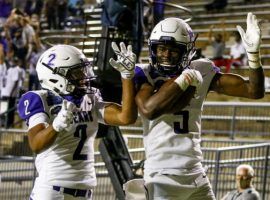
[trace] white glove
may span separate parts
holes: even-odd
[[[175,84],[176,82],[180,88],[184,91],[186,90],[188,86],[192,86],[196,87],[196,90],[201,87],[203,80],[200,72],[196,70],[192,69],[186,69],[188,70],[184,70],[180,76],[174,80]]]
[[[112,47],[114,51],[117,56],[117,60],[116,61],[112,58],[110,58],[109,62],[115,69],[121,73],[121,77],[125,79],[132,79],[134,75],[134,71],[136,59],[136,55],[132,52],[132,46],[130,45],[126,48],[125,44],[122,41],[120,44],[121,53],[116,43],[114,42],[112,42]]]
[[[261,67],[260,53],[259,52],[261,40],[261,32],[256,16],[254,15],[250,12],[247,16],[247,26],[246,33],[241,26],[237,25],[237,28],[241,36],[243,44],[247,52],[248,59],[249,63],[249,66],[254,69]]]
[[[73,110],[75,106],[72,102],[68,102],[67,100],[63,100],[62,107],[61,109],[54,120],[52,125],[54,130],[58,132],[65,131],[69,132],[75,129],[75,123],[73,123],[73,114],[72,110]]]

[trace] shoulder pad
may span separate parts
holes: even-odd
[[[147,77],[149,74],[150,69],[150,65],[142,64],[137,64],[135,68],[135,75],[134,79],[135,85],[137,85],[138,86],[143,84],[144,83],[148,82],[148,78]]]
[[[57,95],[54,93],[50,91],[47,91],[47,97],[46,99],[48,106],[59,105],[57,104],[62,104],[63,98],[61,96]]]
[[[43,112],[43,113],[47,113],[45,111],[44,101],[43,103],[43,96],[47,93],[30,91],[26,93],[22,95],[22,96],[19,100],[18,107],[18,111],[19,115],[23,120],[27,120],[32,116],[35,114]]]
[[[209,72],[216,72],[216,73],[220,72],[220,68],[216,67],[212,61],[206,58],[202,58],[202,59],[195,60],[191,62],[190,67],[192,69],[193,69],[197,70],[201,72],[201,74],[207,74]]]

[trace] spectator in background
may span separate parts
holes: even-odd
[[[64,29],[65,25],[65,21],[67,16],[68,2],[67,0],[57,0],[57,13],[58,19],[57,17],[57,22],[58,26],[57,24],[58,29]]]
[[[56,29],[57,27],[56,14],[57,16],[57,9],[55,0],[46,0],[44,6],[44,12],[46,19],[47,17],[48,29]]]
[[[5,75],[6,77],[7,68],[4,57],[5,57],[4,54],[4,50],[3,45],[0,44],[0,98],[1,96],[1,92],[3,88],[3,87],[5,84],[6,79]]]
[[[12,9],[12,1],[10,0],[0,0],[0,23],[4,23],[10,14]]]
[[[39,16],[36,14],[32,14],[30,20],[30,24],[33,28],[36,36],[36,40],[38,40],[40,33],[41,30]]]
[[[27,15],[31,16],[33,14],[37,14],[40,18],[43,7],[43,1],[41,0],[27,0],[25,4],[24,11]]]
[[[239,33],[240,32],[234,32],[235,42],[236,43],[232,45],[230,49],[231,62],[231,66],[238,67],[247,65],[247,58],[246,51],[242,43],[241,37]]]
[[[83,11],[84,13],[83,9],[84,9],[83,7],[85,3],[85,1],[83,0],[77,0],[75,1],[69,1],[68,9],[70,14],[73,16],[76,16],[83,17]],[[96,2],[91,2],[90,0],[90,3],[88,1],[88,4],[92,5],[90,4],[96,4]]]
[[[10,54],[11,54],[17,57],[21,60],[22,60],[22,66],[25,68],[27,64],[26,63],[28,60],[32,50],[32,45],[33,43],[37,43],[36,39],[36,35],[34,30],[32,26],[30,24],[30,20],[28,16],[23,14],[24,13],[20,14],[13,13],[6,24],[6,33],[10,34],[8,35],[10,50]]]
[[[122,40],[128,39],[133,41],[132,45],[134,49],[134,53],[136,54],[138,59],[141,50],[142,42],[143,31],[142,29],[143,25],[142,24],[143,20],[142,1],[140,0],[137,1],[133,0],[125,1],[127,0],[105,0],[102,4],[103,10],[102,15],[102,19],[101,17],[103,27],[108,27],[112,26],[117,28],[118,33],[124,37]]]
[[[227,0],[212,0],[214,1],[210,3],[205,5],[205,9],[209,12],[216,11],[224,9],[227,5]]]
[[[99,44],[99,49],[98,53],[96,57],[96,64],[99,68],[97,74],[102,85],[101,93],[104,100],[109,101],[120,103],[122,90],[121,87],[121,79],[119,73],[115,70],[110,67],[108,63],[108,59],[114,56],[114,52],[112,50],[109,45],[113,41],[122,41],[127,44],[127,43],[131,43],[133,47],[134,51],[138,59],[141,49],[143,40],[142,39],[143,35],[142,26],[142,1],[130,0],[105,0],[102,4],[103,9],[101,18],[102,24],[102,37],[105,38],[101,40]],[[113,37],[110,35],[114,35]]]
[[[9,43],[10,46],[11,42],[11,41],[14,36],[15,33],[17,28],[19,27],[18,18],[18,16],[23,16],[23,12],[20,12],[22,11],[16,8],[12,10],[6,21],[4,25],[5,35],[5,36],[7,39]]]
[[[25,75],[25,71],[21,68],[22,63],[20,59],[18,57],[14,57],[10,64],[10,66],[7,71],[6,78],[6,82],[1,92],[1,100],[8,101],[8,109],[9,111],[7,115],[7,118],[5,126],[8,128],[12,127],[14,122],[15,107],[17,98],[19,96],[21,88],[23,84]]]
[[[254,170],[251,166],[246,164],[241,164],[243,165],[239,165],[236,170],[236,178],[237,190],[234,190],[226,194],[222,199],[223,200],[260,200],[260,196],[259,194],[253,186],[252,184],[252,180],[254,177]]]
[[[45,51],[45,47],[40,43],[41,44],[37,45],[34,43],[33,44],[33,50],[30,56],[29,63],[29,80],[28,91],[32,90],[36,90],[40,89],[40,85],[37,74],[36,67],[37,62],[42,53]]]
[[[26,40],[24,34],[22,34],[23,27],[22,26],[20,22],[20,17],[24,17],[24,13],[19,9],[16,8],[12,10],[11,13],[6,21],[5,26],[4,24],[5,36],[6,40],[7,38],[8,44],[8,49],[7,56],[8,58],[12,58],[13,56],[18,57],[23,60],[24,60],[25,57],[27,53],[26,44]]]
[[[5,61],[4,50],[3,45],[0,44],[0,112],[1,114],[5,112],[7,108],[6,104],[2,103],[1,94],[2,91],[4,86],[5,86],[6,80],[7,67]],[[5,120],[4,116],[0,116],[0,127],[4,126],[5,124]]]
[[[222,20],[222,33],[216,33],[213,38],[213,28],[215,27],[214,25],[210,26],[210,28],[208,36],[208,44],[212,46],[213,50],[213,55],[211,59],[215,64],[216,66],[221,67],[226,67],[225,73],[226,71],[226,73],[230,71],[230,63],[228,59],[224,58],[224,54],[226,46],[226,44],[225,42],[227,38],[226,36],[225,25],[224,20]]]
[[[164,11],[165,7],[164,2],[165,4],[166,0],[160,0],[157,2],[161,2],[159,3],[154,3],[153,8],[153,17],[154,27],[159,21],[163,20],[164,16]],[[151,2],[156,2],[153,0],[151,0]]]
[[[10,39],[12,39],[12,48],[11,50],[13,55],[23,61],[24,64],[25,62],[25,61],[27,53],[27,44],[25,36],[23,33],[23,28],[20,26],[19,26],[15,29],[14,30],[14,36]]]
[[[8,51],[8,42],[5,36],[5,32],[3,27],[0,27],[0,44],[2,49],[4,53],[4,55],[6,55]]]
[[[164,16],[165,5],[164,4],[166,1],[167,0],[163,0],[156,2],[153,0],[146,0],[144,1],[143,2],[143,13],[144,31],[146,38],[147,38],[151,35],[149,35],[152,29],[159,21],[163,20]]]
[[[33,43],[37,44],[35,31],[33,27],[32,27],[30,23],[30,18],[29,20],[28,16],[19,16],[19,21],[20,25],[22,28],[22,33],[24,36],[26,44],[25,42],[25,44],[27,51],[26,60],[28,60],[32,51],[32,45]],[[24,67],[26,67],[25,65]]]

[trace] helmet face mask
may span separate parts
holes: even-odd
[[[192,30],[186,22],[178,18],[168,18],[163,20],[157,24],[154,28],[148,41],[150,54],[150,61],[151,65],[155,67],[161,74],[169,75],[173,75],[179,73],[190,64],[192,58],[195,52],[195,48],[194,46],[196,38]],[[161,46],[168,50],[169,54],[168,55],[164,54],[159,54],[158,48]]]
[[[163,42],[165,43],[157,43],[155,48],[154,46],[153,49],[153,50],[156,56],[156,61],[158,70],[161,71],[166,74],[171,74],[177,71],[178,71],[178,66],[182,63],[183,59],[184,56],[187,50],[187,49],[186,45],[178,44],[171,44],[167,43]]]
[[[69,95],[82,96],[85,94],[94,93],[90,85],[91,80],[95,78],[91,68],[91,64],[80,50],[72,46],[68,45],[57,45],[52,47],[43,53],[40,58],[37,64],[37,71],[38,75],[42,88],[52,90],[61,95]]]

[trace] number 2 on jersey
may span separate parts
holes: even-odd
[[[187,111],[180,111],[180,112],[173,114],[179,116],[179,119],[181,119],[181,123],[180,121],[174,122],[174,132],[177,134],[187,134],[189,131],[188,125],[189,117],[189,112]]]
[[[87,129],[87,125],[79,125],[79,127],[78,125],[74,134],[74,137],[76,137],[80,138],[80,140],[75,151],[73,155],[73,160],[87,160],[87,154],[81,154],[82,149],[87,138],[86,129]]]

